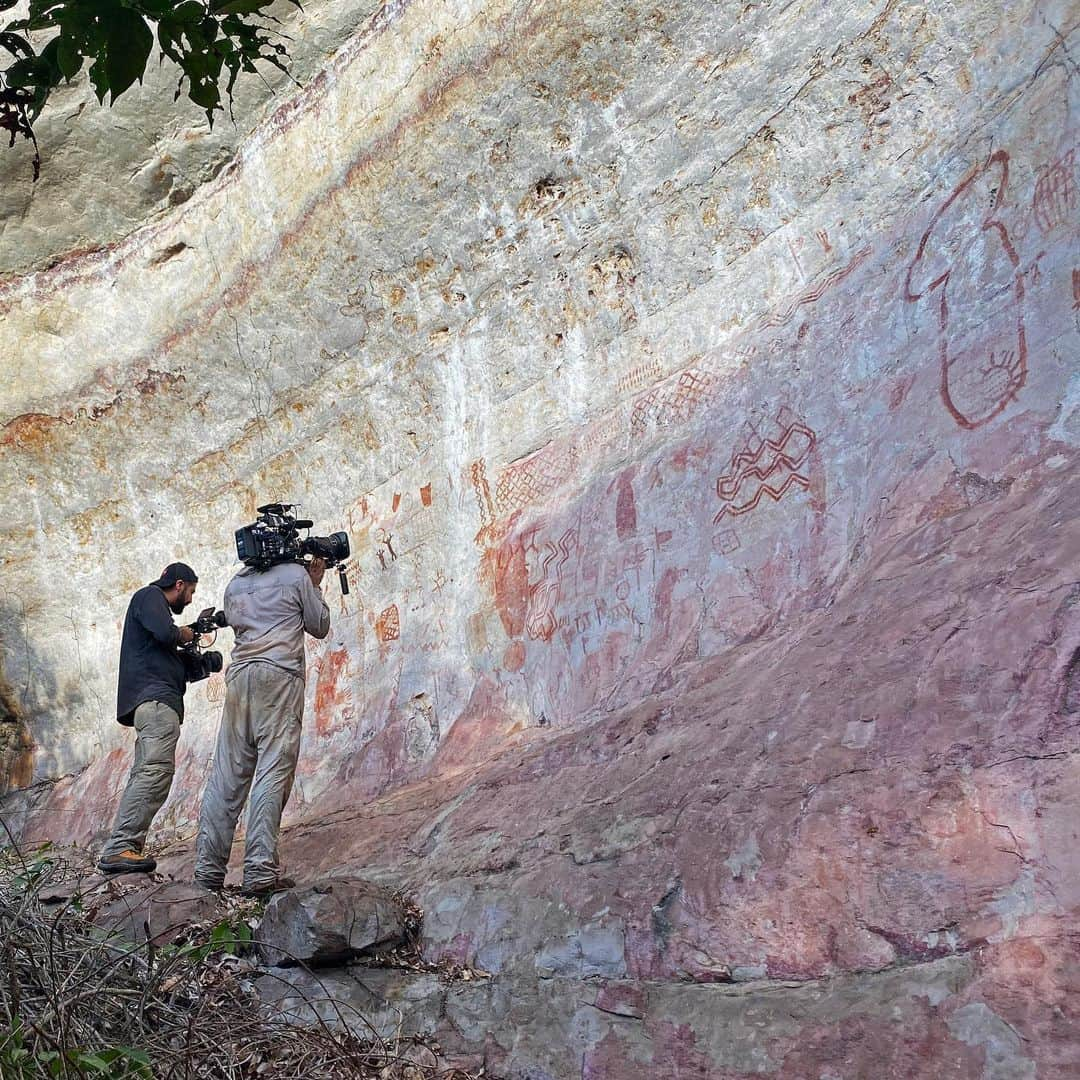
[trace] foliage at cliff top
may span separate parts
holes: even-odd
[[[0,75],[0,127],[9,133],[9,147],[21,136],[35,144],[34,179],[38,178],[40,163],[33,126],[56,86],[75,77],[88,64],[88,75],[99,101],[113,103],[136,82],[141,82],[156,42],[162,63],[166,58],[180,68],[174,100],[184,94],[204,110],[211,125],[217,112],[224,109],[223,95],[231,104],[233,87],[241,72],[256,74],[259,61],[285,71],[288,54],[274,17],[266,12],[273,0],[146,0],[30,0],[28,15],[0,23],[0,61],[8,60]],[[13,10],[19,0],[0,0],[0,13]]]

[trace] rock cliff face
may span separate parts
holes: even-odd
[[[1080,1071],[1077,830],[1080,694],[1080,306],[1077,13],[1071,2],[830,4],[394,3],[368,15],[316,77],[254,127],[216,178],[126,237],[102,223],[102,246],[0,284],[2,593],[5,710],[34,736],[9,767],[25,789],[5,810],[24,837],[94,842],[108,827],[131,744],[111,718],[118,634],[128,594],[177,556],[196,566],[209,604],[234,572],[232,530],[270,499],[298,499],[320,528],[351,532],[350,597],[332,596],[332,636],[310,652],[305,738],[284,853],[296,876],[359,870],[416,893],[425,909],[426,952],[478,964],[498,976],[450,1020],[462,1044],[511,1077],[1071,1077]],[[177,781],[157,834],[183,872],[224,688],[217,676],[190,692]],[[51,228],[46,201],[27,210],[35,229]]]

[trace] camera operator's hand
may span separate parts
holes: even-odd
[[[320,588],[325,574],[326,566],[325,560],[319,557],[314,557],[307,566],[307,570],[315,587]]]
[[[194,631],[189,626],[183,626],[179,628],[179,644],[186,644],[192,642],[195,637]]]

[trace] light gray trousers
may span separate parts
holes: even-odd
[[[112,835],[102,851],[102,857],[117,855],[129,850],[141,855],[150,824],[168,797],[175,769],[175,752],[180,730],[180,718],[172,708],[160,702],[148,701],[139,705],[133,714],[136,737],[134,758],[127,785],[121,799]]]
[[[223,883],[238,819],[249,793],[243,878],[244,888],[258,888],[275,883],[281,869],[278,860],[278,839],[283,809],[291,792],[299,750],[304,698],[304,681],[266,662],[248,663],[227,677],[226,697],[212,769],[201,806],[196,852],[195,879],[206,887],[217,888]]]

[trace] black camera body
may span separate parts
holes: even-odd
[[[342,590],[346,595],[349,591],[343,565],[350,553],[349,537],[343,530],[325,537],[313,536],[300,537],[300,529],[311,530],[314,521],[295,518],[293,511],[295,504],[273,503],[259,507],[256,522],[236,530],[235,538],[238,557],[246,566],[262,571],[282,562],[305,562],[305,555],[323,559],[328,567],[338,567]]]
[[[203,610],[195,621],[187,626],[194,632],[193,640],[178,647],[179,655],[184,665],[186,678],[189,683],[202,680],[223,669],[223,654],[215,650],[204,649],[200,642],[201,637],[210,634],[216,635],[217,630],[228,625],[224,612],[211,607]]]

